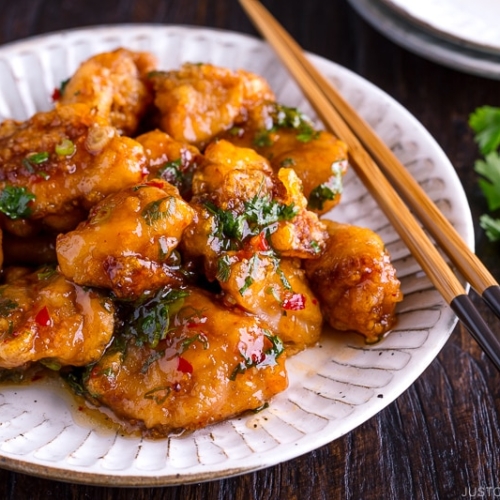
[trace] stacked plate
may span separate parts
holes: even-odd
[[[389,38],[412,52],[449,67],[473,74],[500,80],[500,30],[498,30],[497,21],[500,17],[500,2],[494,0],[424,0],[348,0],[354,9],[369,23]]]

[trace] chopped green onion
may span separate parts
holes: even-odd
[[[55,146],[55,151],[58,156],[70,156],[74,154],[76,149],[74,142],[69,139],[63,139],[60,143]]]
[[[35,153],[29,154],[26,158],[26,159],[30,164],[34,165],[38,165],[45,162],[49,159],[49,153],[47,152],[38,152],[40,153]]]

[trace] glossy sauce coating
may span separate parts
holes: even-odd
[[[111,300],[99,292],[85,289],[71,282],[52,268],[46,268],[33,273],[20,272],[12,273],[6,284],[0,286],[0,368],[18,368],[36,361],[41,361],[55,369],[68,365],[83,366],[98,360],[111,340],[115,323],[114,306]]]
[[[200,147],[206,145],[218,134],[232,127],[234,123],[244,121],[248,115],[249,109],[267,100],[274,99],[274,94],[264,79],[252,73],[242,70],[232,71],[228,69],[208,64],[198,64],[186,63],[178,70],[154,73],[150,78],[153,85],[155,96],[155,104],[160,114],[160,128],[177,140],[190,143]]]
[[[4,216],[2,220],[4,227],[9,231],[24,237],[31,232],[24,227],[28,225],[37,231],[42,225],[58,232],[73,229],[80,220],[84,219],[88,210],[107,195],[120,189],[140,182],[146,174],[143,147],[131,138],[118,136],[116,130],[84,104],[59,106],[51,111],[37,113],[25,122],[5,121],[0,126],[0,190],[13,189],[25,189],[33,198],[24,217],[9,218]]]
[[[298,110],[276,103],[270,87],[261,77],[242,70],[235,71],[206,64],[185,64],[178,71],[157,71],[152,55],[120,49],[87,59],[68,81],[52,111],[38,113],[24,122],[6,121],[0,125],[0,222],[4,237],[6,263],[38,265],[56,260],[57,268],[49,274],[6,266],[0,291],[0,322],[4,331],[0,367],[24,369],[39,361],[61,372],[78,393],[105,407],[149,436],[161,437],[182,429],[193,430],[263,406],[287,385],[285,357],[318,343],[326,320],[334,329],[358,331],[372,343],[395,324],[395,305],[401,298],[399,282],[381,239],[371,231],[321,220],[319,216],[340,202],[347,155],[345,143],[317,128]]]
[[[58,101],[62,105],[66,104],[83,103],[95,111],[97,115],[107,120],[120,134],[132,136],[136,133],[142,118],[146,115],[153,98],[147,75],[156,68],[157,63],[156,59],[152,54],[145,52],[136,52],[121,48],[110,52],[98,54],[84,61],[59,92],[60,94]]]
[[[58,236],[56,246],[57,257],[61,271],[69,279],[81,285],[109,288],[118,297],[130,299],[138,297],[146,291],[169,285],[179,285],[182,281],[182,277],[170,263],[172,253],[178,245],[184,230],[192,221],[194,213],[190,206],[180,197],[177,189],[169,183],[158,179],[123,190],[107,197],[92,209],[88,219],[72,231]]]
[[[168,335],[153,347],[145,343],[138,344],[137,337],[123,338],[120,346],[112,347],[90,371],[85,383],[87,389],[96,401],[109,407],[119,416],[136,422],[155,435],[164,435],[180,429],[193,430],[231,417],[245,411],[259,408],[271,397],[287,387],[285,355],[281,348],[256,318],[226,307],[205,291],[190,288],[185,291],[185,296],[170,304],[171,309]]]
[[[374,342],[394,325],[396,304],[402,300],[402,295],[394,267],[380,237],[369,229],[326,221],[329,236],[325,252],[317,260],[305,262],[305,271],[312,288],[320,299],[325,318],[333,328],[340,330],[351,330],[363,333],[369,342]]]

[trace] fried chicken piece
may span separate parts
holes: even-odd
[[[284,167],[291,168],[295,171],[302,182],[304,195],[308,201],[308,209],[320,214],[327,212],[340,202],[343,177],[347,170],[347,147],[345,143],[328,132],[316,129],[312,122],[296,109],[287,107],[277,103],[266,103],[251,110],[248,121],[240,126],[222,134],[221,137],[240,147],[252,147],[261,155],[268,159],[275,173]]]
[[[318,341],[322,330],[323,319],[319,303],[308,284],[298,259],[279,259],[263,252],[239,252],[226,254],[224,260],[227,265],[220,283],[223,293],[223,298],[226,303],[236,305],[259,318],[273,332],[280,337],[287,347],[287,353],[291,354],[313,345]]]
[[[156,436],[165,436],[173,431],[197,429],[235,416],[245,411],[259,408],[273,396],[288,387],[282,343],[262,327],[258,320],[237,310],[224,307],[210,294],[195,288],[181,290],[168,289],[135,309],[135,313],[124,323],[130,326],[116,340],[103,357],[84,378],[84,384],[92,399],[108,407],[121,418],[137,423]],[[142,326],[152,324],[153,319],[158,323],[147,331]]]
[[[68,281],[51,267],[32,273],[20,272],[8,273],[8,282],[0,287],[0,368],[14,368],[23,367],[39,360],[52,368],[58,368],[65,365],[82,366],[95,362],[100,358],[111,339],[115,322],[114,317],[114,306],[110,299],[96,291],[83,288]]]
[[[274,100],[274,95],[267,82],[259,76],[243,70],[234,71],[209,64],[196,64],[186,63],[178,71],[156,72],[150,76],[155,94],[155,104],[160,114],[159,127],[178,141],[190,143],[202,148],[218,134],[231,128],[235,124],[245,120],[250,108],[268,100]]]
[[[86,215],[87,211],[108,194],[140,182],[147,173],[145,169],[145,158],[142,146],[130,138],[118,136],[114,128],[97,116],[84,103],[57,107],[51,111],[38,113],[23,123],[8,121],[0,124],[0,206],[5,218],[14,223],[3,227],[18,235],[24,236],[30,233],[25,224],[15,224],[20,221],[28,220],[31,225],[42,224],[58,232],[73,229]]]
[[[203,161],[203,157],[200,152],[196,147],[189,144],[180,142],[175,140],[167,134],[159,130],[152,130],[137,137],[136,140],[143,146],[147,161],[147,167],[149,172],[148,179],[160,178],[167,181],[171,184],[178,188],[183,198],[189,200],[192,195],[192,180],[194,173]]]
[[[92,209],[87,220],[79,225],[75,230],[58,236],[56,244],[56,251],[61,272],[68,278],[81,285],[110,288],[118,298],[136,298],[146,291],[156,289],[167,284],[178,285],[183,281],[177,263],[177,256],[172,254],[177,246],[184,230],[192,221],[194,213],[188,204],[181,198],[177,189],[165,181],[158,179],[110,195]]]
[[[395,270],[381,238],[370,229],[327,221],[325,221],[329,235],[326,248],[318,259],[304,262],[304,267],[312,289],[319,298],[324,316],[331,326],[338,330],[352,330],[363,334],[369,342],[375,342],[396,323],[395,305],[402,300],[402,294]]]
[[[152,89],[146,76],[156,68],[157,60],[151,53],[130,51],[121,47],[111,52],[100,53],[84,61],[64,86],[58,102],[63,105],[67,104],[82,103],[86,104],[100,116],[104,118],[123,135],[131,136],[135,134],[141,120],[148,110],[153,101]]]
[[[191,257],[203,258],[209,279],[213,280],[220,256],[228,250],[241,249],[248,245],[268,251],[272,249],[284,257],[313,258],[323,248],[326,235],[323,225],[315,214],[307,210],[299,179],[291,169],[283,169],[274,176],[268,161],[250,149],[237,147],[223,139],[209,145],[204,154],[206,161],[196,172],[193,178],[193,198],[191,204],[197,212],[194,222],[186,231],[182,246]]]

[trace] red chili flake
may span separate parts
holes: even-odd
[[[260,351],[259,351],[251,353],[251,357],[252,363],[256,365],[262,363],[264,360],[266,356],[264,352]]]
[[[184,358],[179,356],[178,361],[178,365],[177,370],[183,373],[187,373],[191,374],[193,371],[193,367],[189,361],[188,361]]]
[[[236,255],[237,259],[241,261],[242,260],[247,260],[251,259],[255,252],[250,249],[243,249],[239,251],[238,251]]]
[[[60,89],[56,87],[56,89],[55,87],[51,96],[53,102],[59,101],[61,97],[61,94]]]
[[[261,251],[268,251],[270,248],[269,244],[267,240],[265,232],[261,232],[260,234],[259,232],[258,249]]]
[[[45,306],[36,314],[35,319],[36,323],[41,326],[51,326],[52,322],[50,315],[46,306]]]
[[[286,310],[295,310],[293,311],[301,310],[305,309],[306,297],[302,294],[295,293],[288,298],[283,301],[282,308]]]

